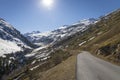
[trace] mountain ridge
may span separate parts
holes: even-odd
[[[30,42],[16,29],[9,23],[4,20],[5,19],[0,18],[0,37],[1,43],[0,41],[1,47],[0,48],[1,54],[5,53],[5,54],[9,53],[13,53],[19,51],[23,51],[25,49],[32,49],[34,45]]]
[[[60,40],[64,38],[73,35],[71,34],[75,34],[75,33],[80,31],[81,32],[85,30],[86,30],[88,25],[93,24],[97,22],[97,19],[91,18],[87,19],[85,19],[77,22],[77,23],[70,25],[66,25],[62,26],[59,28],[55,30],[47,32],[44,32],[42,33],[38,31],[34,32],[36,31],[29,33],[25,33],[24,36],[30,41],[35,44],[39,44],[41,46],[45,45],[52,44],[55,42]]]

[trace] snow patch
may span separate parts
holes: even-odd
[[[39,67],[41,65],[38,65],[30,69],[31,71]]]
[[[90,41],[94,39],[96,37],[93,37],[88,40],[89,41]]]
[[[87,42],[88,41],[85,41],[81,43],[78,45],[81,46]]]
[[[23,51],[22,50],[19,46],[18,47],[16,43],[9,41],[1,39],[0,40],[0,56],[4,56],[2,55],[12,53],[19,51]]]

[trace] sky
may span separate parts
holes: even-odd
[[[11,24],[22,33],[30,32],[35,31],[42,31],[40,32],[50,31],[58,28],[62,26],[63,25],[69,25],[74,23],[83,19],[93,18],[97,18],[113,11],[119,8],[120,8],[120,0],[54,0],[52,6],[48,6],[51,8],[47,8],[49,7],[42,4],[42,0],[0,0],[0,17],[4,19]]]

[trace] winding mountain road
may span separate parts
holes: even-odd
[[[84,51],[80,53],[77,57],[77,71],[76,76],[77,80],[120,80],[120,67],[112,64],[110,63],[95,57],[90,54],[89,52]]]

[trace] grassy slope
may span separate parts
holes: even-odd
[[[81,35],[81,33],[77,33],[76,35],[72,36],[70,36],[72,37],[64,42],[66,43],[61,42],[60,44],[65,46],[69,46],[66,49],[72,53],[72,56],[70,57],[66,60],[54,67],[46,71],[42,72],[39,72],[38,70],[36,77],[37,75],[38,80],[75,80],[75,72],[76,56],[78,52],[79,54],[79,50],[86,50],[90,51],[96,55],[98,50],[102,47],[109,45],[117,45],[120,41],[120,11],[119,11],[108,15],[107,18],[109,19],[105,19],[104,16],[98,23],[94,25],[89,25],[92,27],[89,29]],[[109,56],[98,56],[106,60],[111,61],[109,57],[110,56],[115,60],[114,55],[107,55]],[[81,46],[77,46],[82,42],[84,41],[86,41],[88,42]],[[96,38],[90,41],[88,41],[91,37],[95,37]],[[75,51],[70,51],[73,50]],[[102,34],[99,34],[100,33]]]
[[[46,71],[42,72],[41,72],[36,76],[39,76],[37,80],[75,80],[75,71],[76,67],[75,69],[76,65],[76,58],[77,54],[81,51],[79,50],[69,50],[69,53],[73,55],[71,56],[67,59],[61,63],[54,67]]]
[[[118,58],[120,55],[120,51],[116,51],[118,52],[115,51],[119,48],[116,47],[120,44],[120,11],[115,13],[114,14],[110,14],[110,15],[109,19],[104,21],[105,22],[101,23],[103,21],[101,21],[97,24],[95,25],[100,26],[101,24],[103,29],[104,27],[105,32],[101,35],[97,37],[95,37],[97,38],[85,45],[91,50],[95,53],[98,54],[98,52],[96,51],[101,50],[101,54],[106,56],[103,56],[108,59],[110,61],[114,62],[118,62],[118,65],[120,60]],[[105,28],[108,27],[108,29]],[[96,45],[97,43],[97,47]]]
[[[54,67],[47,71],[43,72],[38,75],[40,75],[38,80],[75,80],[75,70],[76,56],[72,56],[60,64]]]
[[[96,53],[96,51],[100,49],[99,48],[103,47],[110,44],[115,45],[119,43],[120,41],[120,10],[119,12],[115,12],[107,16],[109,17],[108,19],[102,18],[101,21],[99,21],[96,25],[92,25],[90,29],[88,29],[85,33],[84,31],[83,35],[79,35],[79,33],[74,36],[65,42],[67,42],[66,46],[67,45],[68,45],[67,49],[69,50],[73,50],[77,49],[82,50],[87,50],[93,52],[95,55]],[[38,80],[75,80],[75,67],[76,59],[76,55],[72,56],[63,62],[56,66],[52,68],[47,71],[43,72],[38,75],[40,75]],[[82,43],[80,42],[86,41],[92,37],[94,37],[96,38],[92,40],[81,46],[78,46],[78,44]],[[111,61],[109,58],[107,60],[108,55],[107,57],[99,56],[100,57],[106,60]],[[102,33],[99,35],[97,34]],[[112,57],[114,56],[113,54]],[[76,53],[78,53],[77,51]],[[111,56],[110,54],[109,56]]]
[[[98,56],[113,63],[120,64],[120,47],[118,47],[120,44],[120,10],[118,11],[110,14],[106,17],[103,17],[98,23],[94,25],[81,36],[79,37],[78,35],[78,38],[73,38],[73,39],[72,43],[69,43],[75,45],[71,47],[73,47],[84,50],[87,50],[91,52],[96,55],[97,54],[99,53],[98,51],[100,50],[100,55]],[[79,43],[81,42],[83,41],[87,41],[88,42],[83,45],[79,47],[78,45],[78,41]],[[87,40],[91,37],[95,36],[94,37],[96,38],[90,41]],[[98,33],[101,33],[99,36]],[[69,48],[71,48],[70,46]]]

